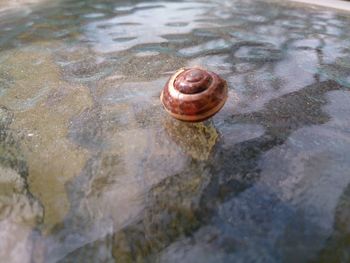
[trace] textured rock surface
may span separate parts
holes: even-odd
[[[279,1],[222,0],[165,2],[153,1],[87,1],[67,0],[62,4],[28,5],[26,10],[0,15],[0,258],[8,258],[10,262],[216,262],[347,262],[349,258],[349,212],[349,106],[349,51],[350,17],[335,11],[316,8],[309,9]],[[160,91],[171,74],[178,68],[200,65],[221,75],[229,83],[229,98],[221,111],[209,122],[194,124],[179,123],[165,114],[159,99]]]

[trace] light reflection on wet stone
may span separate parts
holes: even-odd
[[[222,53],[226,50],[227,52],[232,45],[232,43],[228,41],[222,40],[217,40],[216,38],[216,40],[208,42],[204,44],[197,46],[184,49],[181,49],[178,54],[187,57],[194,57],[210,53],[216,53],[221,51]]]
[[[282,57],[281,51],[275,48],[269,44],[263,43],[247,43],[247,45],[243,45],[235,52],[234,56],[240,60],[245,61],[267,62],[270,61],[280,60]]]
[[[276,262],[340,262],[349,259],[347,242],[349,214],[345,211],[349,204],[348,177],[348,124],[349,52],[349,16],[319,9],[303,9],[276,2],[231,0],[200,2],[131,1],[68,1],[54,6],[39,6],[28,13],[1,17],[0,62],[0,190],[0,219],[1,245],[18,252],[19,257],[3,254],[14,262],[24,262],[31,257],[38,262],[234,262],[245,261]],[[159,101],[159,94],[168,77],[179,67],[199,65],[218,73],[228,80],[230,96],[224,108],[210,121],[198,124],[181,123],[167,116]]]
[[[64,188],[65,181],[78,173],[84,160],[84,153],[75,148],[66,138],[69,116],[72,116],[72,112],[78,112],[89,105],[90,99],[84,88],[77,86],[73,87],[59,80],[58,67],[53,63],[50,54],[44,51],[33,51],[29,49],[19,50],[10,55],[2,67],[11,74],[15,82],[9,91],[0,99],[0,103],[14,112],[14,120],[11,124],[11,129],[15,131],[15,138],[21,138],[20,143],[28,169],[28,183],[31,193],[45,205],[45,211],[43,222],[43,230],[49,230],[64,217],[69,205]],[[51,158],[55,158],[56,162],[50,162]],[[68,157],[72,162],[66,162]],[[65,152],[63,156],[59,151]]]
[[[209,156],[211,151],[215,144],[218,137],[217,132],[215,128],[212,124],[208,122],[202,123],[197,124],[197,123],[192,124],[184,123],[172,120],[170,120],[165,123],[165,127],[167,134],[171,137],[174,142],[178,144],[184,152],[193,158],[199,160],[207,160]]]
[[[137,44],[154,43],[160,43],[165,40],[161,37],[162,34],[181,33],[187,33],[194,29],[198,23],[193,23],[193,18],[203,13],[203,9],[209,8],[210,4],[197,4],[195,9],[181,9],[181,24],[175,27],[168,25],[174,25],[174,23],[178,23],[178,17],[176,14],[179,7],[191,6],[193,4],[185,3],[181,4],[181,6],[175,3],[167,3],[166,6],[161,5],[153,7],[151,5],[146,9],[135,7],[123,9],[123,11],[131,11],[135,8],[132,19],[127,16],[116,17],[105,21],[100,21],[87,25],[86,31],[89,38],[96,39],[98,40],[94,46],[95,49],[101,52],[108,52],[125,50]],[[131,21],[139,24],[120,27],[114,27],[97,30],[97,28],[107,23],[125,23]],[[128,44],[120,45],[116,42],[112,38],[125,36],[127,35],[138,39],[132,40]],[[146,8],[148,5],[144,4]],[[174,14],[173,16],[168,14]]]

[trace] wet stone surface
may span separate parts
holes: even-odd
[[[0,7],[10,11],[0,13],[0,256],[9,262],[186,262],[191,263],[202,262],[350,262],[350,173],[350,60],[350,15],[320,8],[307,8],[268,1],[225,0],[183,1],[83,1],[63,0],[52,3],[29,1],[30,5]],[[229,98],[223,109],[213,118],[203,123],[191,124],[179,122],[167,116],[160,103],[159,95],[167,79],[177,68],[199,65],[221,75],[229,83]]]

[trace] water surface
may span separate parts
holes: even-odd
[[[169,1],[82,1],[65,0],[9,9],[0,16],[0,260],[7,258],[7,262],[270,262],[350,262],[350,92],[350,14],[319,8],[311,8],[267,1],[219,0]],[[159,100],[160,91],[168,78],[179,67],[199,65],[222,75],[229,82],[229,99],[222,111],[209,121],[193,124],[180,123],[166,115]]]

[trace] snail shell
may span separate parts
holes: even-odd
[[[226,101],[228,92],[228,89],[226,81],[216,74],[199,68],[192,68],[188,69],[180,69],[168,80],[161,94],[161,101],[166,111],[175,118],[182,121],[193,122],[203,121],[213,116],[222,108]]]

